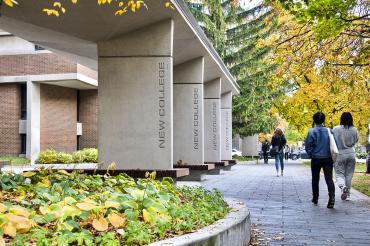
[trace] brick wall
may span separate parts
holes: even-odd
[[[76,150],[77,144],[76,135],[77,113],[77,91],[74,89],[57,86],[41,84],[40,89],[40,122],[41,126],[40,133],[40,147],[42,151],[48,148],[52,148],[58,151],[72,152]]]
[[[64,57],[57,55],[53,53],[42,53],[38,54],[32,54],[10,55],[6,55],[0,56],[0,76],[10,76],[33,75],[51,74],[74,73],[80,73],[97,80],[97,72],[91,69],[64,58]]]
[[[83,133],[80,139],[80,145],[81,149],[86,148],[92,147],[97,148],[98,144],[98,118],[97,120],[98,114],[98,96],[97,98],[98,90],[80,90],[80,121],[82,124]]]
[[[0,156],[8,155],[15,156],[19,155],[21,151],[21,139],[19,133],[20,105],[21,107],[21,92],[19,84],[0,84]]]

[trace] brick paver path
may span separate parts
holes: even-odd
[[[320,191],[319,206],[314,206],[311,202],[311,178],[310,169],[306,167],[299,161],[291,161],[286,165],[284,177],[276,177],[275,169],[273,164],[259,164],[237,165],[233,166],[231,171],[225,172],[217,176],[208,176],[206,181],[201,184],[209,189],[218,188],[225,196],[237,198],[245,201],[251,213],[252,223],[256,224],[258,229],[265,231],[265,237],[272,239],[266,244],[271,245],[346,245],[350,246],[359,245],[370,245],[370,198],[356,191],[351,194],[351,201],[341,201],[339,191],[336,186],[336,202],[335,209],[331,210],[326,208],[328,196],[325,181],[322,175],[320,182]]]

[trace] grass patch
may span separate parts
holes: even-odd
[[[352,184],[353,188],[354,188],[359,191],[368,196],[370,196],[370,175],[360,174],[358,175],[354,175],[353,177]]]
[[[364,163],[356,163],[355,168],[355,172],[365,173],[366,169],[366,164]]]
[[[255,161],[259,158],[253,157],[239,156],[235,155],[232,157],[234,160],[243,161]]]
[[[311,165],[311,161],[309,160],[304,160],[303,163],[305,166],[310,167]]]
[[[0,160],[10,160],[12,164],[13,165],[15,166],[28,165],[30,164],[30,160],[26,158],[19,157],[7,156],[0,156]]]
[[[21,174],[0,174],[1,199],[0,206],[0,245],[7,245],[11,246],[22,245],[51,245],[63,246],[74,245],[103,245],[108,246],[131,245],[144,245],[167,238],[188,233],[211,224],[225,216],[230,210],[219,191],[208,191],[201,187],[176,187],[171,179],[165,178],[161,181],[155,180],[155,173],[148,174],[148,178],[135,180],[124,174],[120,174],[116,176],[104,175],[89,175],[77,172],[67,173],[66,171],[45,169],[38,172],[25,172]]]

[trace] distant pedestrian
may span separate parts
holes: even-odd
[[[355,152],[354,147],[358,140],[357,128],[353,126],[353,119],[351,113],[345,111],[341,116],[340,121],[340,125],[335,127],[333,130],[334,137],[336,141],[338,148],[339,153],[336,160],[335,165],[336,177],[336,181],[338,185],[341,190],[341,200],[350,200],[350,191],[352,183],[352,179],[355,168],[356,159],[355,158]]]
[[[284,155],[283,150],[286,143],[286,140],[282,130],[280,128],[276,128],[276,129],[272,138],[271,145],[271,151],[275,158],[275,164],[277,175],[278,177],[279,175],[279,167],[280,165],[281,172],[281,176],[283,176],[284,166]]]
[[[325,120],[325,116],[322,112],[318,112],[313,115],[313,119],[315,127],[310,129],[308,133],[307,137],[305,141],[305,148],[308,155],[311,159],[312,185],[312,189],[313,197],[312,202],[316,205],[318,204],[319,192],[319,185],[320,173],[322,167],[323,169],[325,178],[328,190],[329,196],[329,200],[327,206],[329,208],[334,208],[335,200],[335,186],[333,180],[333,162],[330,150],[329,133],[328,129],[323,126]]]
[[[270,147],[270,145],[267,139],[262,143],[262,152],[264,160],[264,164],[268,164],[268,154]]]
[[[286,145],[285,148],[284,152],[285,160],[288,160],[289,159],[289,155],[290,149],[289,145]]]

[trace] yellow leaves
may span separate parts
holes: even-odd
[[[6,224],[2,227],[4,231],[4,235],[5,234],[13,238],[16,236],[16,227],[12,224],[14,223],[8,223]]]
[[[115,201],[106,201],[105,203],[105,207],[110,208],[115,208],[117,209],[120,205],[120,203]]]
[[[12,7],[15,5],[13,4],[18,4],[18,2],[14,0],[3,0],[4,3],[9,6]]]
[[[57,7],[61,8],[62,6],[60,2],[54,2],[53,7]]]
[[[115,13],[116,17],[118,15],[122,15],[127,12],[127,7],[125,7],[125,8],[117,10]]]
[[[76,206],[80,209],[84,211],[89,211],[96,208],[97,207],[94,203],[88,202],[84,201],[86,202],[77,203]]]
[[[113,1],[111,0],[97,0],[97,1],[99,5],[108,3],[109,4]]]
[[[13,207],[9,209],[9,212],[16,215],[25,217],[29,217],[29,213],[25,208],[21,207]]]
[[[74,4],[76,4],[78,0],[72,0],[70,1]]]
[[[3,225],[2,228],[5,234],[9,236],[14,238],[16,235],[17,231],[19,231],[21,233],[27,233],[31,228],[31,224],[32,226],[31,220],[25,217],[16,215],[14,214],[9,213],[5,215],[5,216],[8,221],[8,222]]]
[[[53,9],[45,9],[47,8],[43,9],[43,12],[46,12],[48,16],[53,15],[57,16],[58,18],[59,16],[59,12],[57,10]]]
[[[143,209],[143,218],[145,222],[151,224],[154,220],[154,215],[145,209]]]
[[[172,9],[173,11],[175,9],[172,3],[168,1],[168,2],[165,3],[165,7],[168,8]]]
[[[1,203],[0,204],[0,213],[3,213],[7,211],[7,207]]]
[[[4,239],[1,235],[0,237],[0,246],[6,246],[6,244]]]
[[[20,176],[27,177],[31,177],[37,174],[36,172],[24,172],[20,174],[22,175]]]
[[[98,231],[104,231],[108,230],[108,224],[105,218],[103,217],[99,217],[98,219],[94,219],[92,223],[93,228],[97,230]]]
[[[108,216],[108,219],[111,224],[116,228],[120,228],[124,226],[126,220],[124,216],[115,212],[111,212]]]

